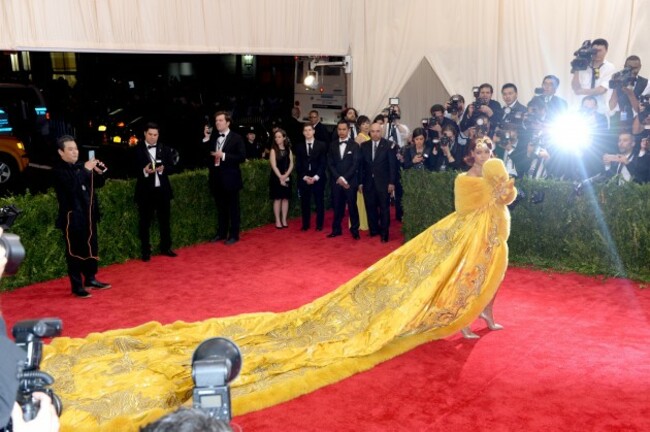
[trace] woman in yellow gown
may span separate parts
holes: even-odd
[[[187,401],[192,395],[191,357],[195,348],[207,338],[219,336],[231,339],[241,348],[243,367],[239,377],[231,383],[234,416],[289,400],[367,369],[426,342],[451,335],[466,327],[483,312],[488,311],[507,268],[510,219],[507,205],[515,198],[516,191],[500,159],[489,159],[472,173],[459,174],[455,182],[455,211],[336,290],[297,309],[281,313],[254,313],[193,323],[178,322],[167,325],[151,322],[135,328],[90,334],[84,339],[56,338],[46,347],[42,367],[56,378],[54,390],[64,401],[64,409],[61,419],[62,431],[136,431],[138,426],[152,421]],[[477,151],[491,152],[490,139],[478,139],[470,154],[481,164]]]

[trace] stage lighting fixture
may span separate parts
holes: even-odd
[[[305,86],[312,89],[316,89],[318,87],[319,81],[318,72],[317,72],[313,70],[309,70],[303,81]]]
[[[193,408],[197,408],[207,412],[211,417],[228,422],[232,419],[230,391],[228,383],[237,377],[241,369],[242,359],[240,351],[235,343],[225,338],[215,337],[206,340],[199,345],[192,356],[192,375],[195,385],[193,392]]]

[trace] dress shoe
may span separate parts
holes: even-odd
[[[177,255],[172,249],[168,249],[164,251],[162,251],[162,255],[164,255],[170,257],[177,257]]]
[[[329,234],[325,237],[330,238],[332,238],[337,237],[342,235],[339,233],[335,233],[333,232]]]
[[[302,228],[301,226],[301,231],[308,231],[309,229],[309,227],[307,227],[303,226]]]
[[[231,238],[225,241],[226,246],[227,245],[232,245],[238,242],[240,240],[235,238]]]
[[[360,240],[360,236],[359,233],[353,233],[352,236],[354,240]]]
[[[275,225],[276,229],[283,229],[283,226],[280,226],[276,225],[276,227]]]
[[[95,279],[94,279],[90,281],[86,281],[85,286],[86,289],[103,290],[111,288],[111,284],[107,283],[101,282]]]
[[[381,239],[381,243],[386,243],[388,242],[388,238],[386,237],[382,237]]]
[[[141,257],[142,261],[147,262],[149,262],[151,258],[151,255],[149,254],[143,254]]]
[[[372,232],[372,230],[369,234],[369,237],[374,237],[378,235],[378,233],[376,232]]]
[[[83,289],[79,289],[81,290],[73,290],[72,293],[75,296],[82,299],[91,298],[92,296],[89,292]]]
[[[321,227],[316,227],[316,231],[321,231],[324,229]]]
[[[216,235],[215,237],[210,240],[210,242],[218,242],[224,240],[225,238],[219,235]]]
[[[283,223],[282,228],[289,228],[288,224],[284,224]]]

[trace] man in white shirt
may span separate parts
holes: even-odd
[[[590,45],[595,51],[592,57],[591,63],[587,69],[573,72],[572,87],[574,94],[581,96],[592,96],[596,97],[598,104],[598,109],[601,114],[608,115],[609,111],[609,100],[611,96],[611,90],[607,87],[612,74],[616,71],[615,67],[612,63],[605,60],[608,49],[608,42],[604,39],[595,39]]]

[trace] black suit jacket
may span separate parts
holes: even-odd
[[[372,157],[373,140],[369,140],[361,144],[361,154],[360,175],[361,183],[367,191],[375,190],[382,192],[387,192],[389,183],[395,185],[397,174],[397,161],[395,153],[391,148],[391,143],[387,140],[383,138],[379,141],[378,147],[376,151],[374,161]]]
[[[296,170],[299,180],[306,176],[312,177],[318,174],[320,182],[324,180],[327,167],[327,155],[328,151],[327,146],[324,142],[317,140],[313,142],[311,154],[307,155],[307,146],[304,140],[293,148],[296,158]]]
[[[339,177],[343,177],[347,181],[351,188],[356,189],[359,183],[358,175],[360,159],[360,148],[358,144],[351,139],[346,141],[346,146],[343,158],[341,158],[339,145],[339,141],[337,140],[331,142],[328,155],[328,162],[333,184],[335,184]]]
[[[135,199],[136,203],[143,204],[150,202],[153,196],[152,192],[157,189],[155,185],[156,174],[149,174],[146,178],[144,172],[144,168],[152,162],[147,146],[146,142],[142,141],[135,147],[135,155],[134,172],[136,176]],[[173,196],[171,185],[169,179],[169,174],[173,173],[174,166],[172,152],[170,148],[159,142],[156,147],[156,155],[155,160],[160,161],[164,167],[162,174],[158,174],[162,199],[171,200]]]
[[[530,100],[539,99],[545,104],[546,108],[546,116],[548,119],[552,119],[558,115],[562,114],[568,110],[568,103],[563,99],[555,95],[551,97],[547,103],[544,95],[537,95]]]
[[[320,122],[315,125],[314,130],[315,131],[314,138],[319,141],[321,141],[324,143],[329,143],[331,140],[331,136],[327,129],[327,127]]]
[[[245,145],[242,138],[231,129],[225,138],[225,141],[221,150],[225,153],[225,160],[220,161],[219,166],[215,166],[214,157],[209,153],[217,150],[217,144],[218,132],[215,130],[211,135],[210,140],[205,143],[208,160],[209,176],[209,184],[212,192],[215,193],[220,190],[229,191],[237,191],[242,189],[243,184],[240,167],[240,164],[245,161],[246,156]]]

